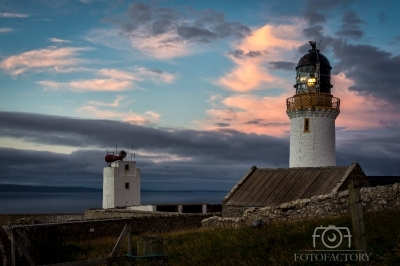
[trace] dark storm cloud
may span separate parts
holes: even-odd
[[[342,43],[334,46],[333,49],[335,55],[339,60],[333,69],[335,73],[344,72],[348,78],[354,80],[355,84],[349,88],[349,89],[365,95],[371,95],[388,101],[397,105],[400,99],[400,75],[398,75],[398,71],[400,68],[400,56],[394,56],[389,52],[381,50],[374,46],[366,45],[357,45]]]
[[[148,70],[150,70],[150,71],[156,74],[162,74],[165,72],[159,69],[153,68],[152,68]]]
[[[197,19],[187,25],[187,22],[181,26],[177,26],[177,31],[178,35],[188,40],[194,40],[198,42],[211,42],[217,39],[221,39],[231,37],[242,38],[250,34],[251,30],[246,26],[238,22],[229,22],[225,21],[225,17],[223,13],[219,13],[210,9],[207,10],[200,13],[203,14]]]
[[[250,51],[244,56],[251,57],[256,57],[261,56],[261,52],[259,51]]]
[[[228,123],[215,123],[217,124],[213,124],[219,127],[227,127],[231,125]]]
[[[391,53],[375,46],[349,43],[348,39],[362,37],[363,33],[360,26],[367,23],[359,17],[355,11],[348,11],[343,14],[341,30],[334,36],[324,35],[324,25],[318,25],[306,28],[302,31],[308,39],[318,43],[322,40],[321,45],[318,47],[323,54],[332,52],[335,63],[331,61],[333,74],[344,73],[346,77],[354,81],[354,85],[349,88],[351,91],[355,91],[365,96],[370,95],[374,97],[382,99],[393,104],[387,107],[396,109],[398,101],[400,100],[400,77],[397,73],[400,68],[400,56]],[[305,43],[298,48],[299,57],[303,55],[310,49],[309,44]]]
[[[335,8],[336,9],[340,7],[344,7],[350,4],[354,1],[352,0],[338,0],[334,1],[328,0],[310,0],[305,2],[305,7],[303,12],[303,18],[309,23],[309,27],[318,24],[325,23],[326,21],[326,13]]]
[[[322,30],[323,32],[323,27],[319,25],[315,26],[314,26],[307,28],[303,29],[303,33],[306,37],[319,40],[323,35]]]
[[[231,55],[236,58],[242,58],[244,54],[244,51],[240,49],[235,49],[237,50],[229,51],[228,54]]]
[[[111,150],[117,139],[119,148],[127,147],[129,152],[132,142],[136,151],[136,159],[142,171],[144,185],[149,186],[155,180],[172,187],[184,184],[186,187],[196,184],[201,184],[206,187],[211,180],[221,180],[217,185],[226,189],[230,189],[252,165],[278,167],[286,167],[288,159],[288,140],[262,135],[240,133],[233,130],[207,131],[159,129],[144,127],[115,121],[82,119],[44,115],[6,112],[0,112],[0,135],[34,142],[40,144],[74,146],[91,151],[81,150],[68,155],[46,152],[36,152],[6,149],[1,150],[0,163],[7,166],[7,171],[2,172],[0,182],[15,183],[19,182],[54,183],[70,182],[76,184],[95,184],[100,188],[102,180],[102,169],[105,165],[104,158],[106,148]],[[274,152],[265,154],[265,147]],[[163,169],[168,165],[168,170]],[[190,179],[196,180],[191,183]]]
[[[289,155],[289,140],[262,135],[241,133],[233,130],[207,131],[160,129],[138,126],[120,122],[104,120],[78,119],[46,115],[5,112],[0,112],[0,136],[33,141],[39,144],[62,145],[79,147],[80,149],[70,154],[60,154],[53,152],[47,152],[0,148],[0,164],[4,167],[0,173],[0,183],[9,183],[98,187],[102,187],[102,169],[108,165],[104,162],[107,147],[111,152],[116,139],[120,150],[124,148],[129,152],[126,160],[130,160],[131,142],[136,156],[137,166],[141,168],[142,189],[231,189],[235,184],[252,165],[272,167],[287,167]],[[338,132],[338,146],[337,151],[338,165],[348,165],[355,161],[359,162],[368,175],[398,175],[398,158],[400,158],[400,128],[396,125],[390,125],[392,134],[387,134],[383,137],[364,132],[360,133],[343,130]],[[248,124],[262,124],[263,120],[251,120]]]
[[[254,125],[258,125],[262,123],[260,122],[264,120],[261,119],[256,119],[258,120],[253,120],[245,122],[245,124]]]
[[[273,69],[280,70],[284,70],[293,71],[295,69],[296,65],[296,63],[283,61],[279,61],[275,62],[269,62]]]
[[[132,21],[140,24],[144,22],[150,21],[152,17],[152,13],[149,6],[144,4],[138,3],[133,3],[129,5],[127,13],[128,13],[130,18]]]
[[[57,184],[65,186],[74,186],[101,187],[101,171],[105,164],[99,159],[104,157],[104,152],[97,150],[83,150],[74,152],[69,155],[50,152],[12,149],[8,148],[0,148],[0,161],[4,167],[2,173],[0,173],[0,183],[10,183],[31,184],[52,185]]]
[[[337,165],[348,165],[352,162],[358,161],[367,175],[396,175],[400,176],[400,171],[398,166],[400,155],[400,127],[398,127],[386,132],[373,132],[375,131],[354,132],[344,131],[338,132],[338,136],[341,140],[337,145]],[[345,135],[346,139],[341,138]]]
[[[173,29],[174,28],[174,24],[171,20],[165,19],[161,19],[152,23],[152,31],[153,35],[156,35],[165,33]]]
[[[190,9],[183,12],[177,10],[166,8],[159,8],[152,4],[149,5],[136,3],[137,4],[130,4],[127,13],[126,20],[116,16],[105,19],[104,21],[109,23],[118,24],[123,33],[128,35],[135,34],[137,29],[141,28],[140,36],[145,32],[150,36],[153,36],[165,33],[169,33],[178,35],[174,38],[174,42],[180,42],[184,40],[201,43],[208,43],[220,39],[232,37],[237,38],[243,38],[251,33],[250,28],[243,24],[238,22],[226,21],[224,13],[208,9],[200,11]],[[180,40],[175,39],[180,37]]]
[[[240,49],[235,49],[237,50],[229,51],[228,54],[231,55],[236,58],[251,57],[257,57],[262,55],[263,54],[259,51],[250,51],[245,54],[245,52],[244,51]]]
[[[319,13],[314,10],[307,10],[303,13],[303,17],[308,21],[310,25],[314,25],[320,23],[326,22],[326,19],[324,14]]]
[[[363,32],[360,27],[360,24],[364,24],[366,22],[359,18],[357,13],[355,11],[351,10],[352,11],[348,11],[343,14],[342,22],[343,22],[341,29],[337,32],[335,32],[339,35],[350,38],[360,38],[363,36]]]
[[[210,42],[217,38],[217,35],[209,30],[191,26],[182,26],[177,28],[177,31],[178,35],[188,40],[195,40],[199,42]]]

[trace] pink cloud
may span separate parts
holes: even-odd
[[[126,122],[133,124],[142,125],[146,125],[154,123],[158,120],[161,115],[153,111],[148,111],[142,115],[131,112],[133,111],[125,112],[117,112],[119,111],[100,109],[91,105],[86,105],[76,109],[76,112],[87,115],[91,117],[94,117],[102,119],[114,119]]]
[[[282,95],[278,97],[259,97],[255,95],[245,94],[236,94],[221,100],[223,108],[217,109],[210,109],[206,111],[208,118],[204,120],[193,121],[202,128],[210,130],[215,130],[223,128],[232,129],[247,133],[268,134],[266,135],[283,136],[290,128],[290,121],[286,114],[286,99],[289,95]]]
[[[222,128],[236,130],[247,133],[253,133],[271,135],[279,137],[287,136],[290,126],[290,120],[286,113],[286,99],[293,96],[294,90],[291,93],[288,89],[288,92],[277,97],[262,97],[250,94],[237,94],[224,98],[219,98],[213,97],[214,101],[219,101],[221,107],[207,110],[208,119],[194,121],[195,124],[204,129],[213,130],[217,130]],[[344,74],[332,76],[332,82],[334,86],[332,89],[333,96],[341,99],[340,109],[342,111],[336,120],[336,127],[345,127],[345,130],[361,130],[383,128],[383,122],[400,125],[399,108],[390,104],[386,101],[369,96],[365,96],[349,90],[349,87],[353,85],[353,81],[346,78]]]
[[[125,96],[117,96],[115,100],[114,101],[110,103],[95,101],[89,101],[88,104],[92,106],[98,106],[115,107],[119,107],[121,106],[121,102],[127,97]]]
[[[80,92],[89,91],[122,91],[132,89],[134,85],[133,80],[141,80],[145,78],[153,82],[162,82],[169,83],[173,82],[176,77],[176,75],[172,73],[168,73],[157,69],[149,69],[141,67],[135,67],[133,71],[129,72],[116,69],[100,69],[95,73],[102,78],[74,80],[69,82],[59,82],[47,80],[35,82],[38,84],[43,86],[46,91],[59,90],[68,90]]]
[[[65,83],[52,81],[39,81],[35,83],[44,86],[46,91],[57,90],[69,90],[78,92],[93,91],[123,91],[129,89],[133,85],[131,81],[112,79],[89,79],[85,80],[78,80]]]
[[[99,76],[100,75],[105,76],[116,79],[127,80],[132,80],[137,79],[133,74],[133,73],[128,72],[115,69],[102,69],[98,71]]]
[[[332,94],[336,97],[340,98],[340,108],[341,112],[336,121],[336,125],[340,127],[344,127],[348,130],[360,130],[378,128],[382,128],[382,120],[388,121],[392,121],[395,123],[400,124],[400,116],[398,116],[399,108],[387,102],[387,101],[370,96],[357,94],[359,93],[347,89],[355,83],[351,80],[346,78],[345,74],[341,73],[332,77],[333,88],[332,89]]]
[[[286,86],[287,82],[279,77],[275,75],[264,66],[269,62],[274,61],[290,60],[294,54],[294,50],[300,45],[301,23],[294,25],[266,25],[253,31],[252,35],[248,36],[240,43],[233,47],[234,51],[238,51],[243,54],[239,56],[232,54],[229,56],[236,65],[229,73],[218,79],[215,83],[227,89],[239,92],[245,92],[253,90],[264,89],[280,86]]]
[[[11,56],[7,58],[0,62],[0,68],[14,75],[18,75],[23,73],[29,70],[41,71],[54,69],[61,68],[68,66],[76,65],[85,61],[76,57],[77,53],[81,51],[92,50],[92,48],[84,47],[68,47],[60,48],[50,47],[43,49],[30,51],[22,53],[18,55]]]

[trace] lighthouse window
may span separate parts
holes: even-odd
[[[309,118],[305,118],[304,121],[304,132],[310,132],[310,125]]]
[[[129,164],[126,164],[125,166],[125,170],[128,171],[129,171]]]
[[[129,189],[130,188],[130,184],[129,183],[125,183],[125,189]]]

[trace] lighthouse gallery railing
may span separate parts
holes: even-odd
[[[339,109],[340,105],[340,99],[329,94],[321,94],[309,93],[307,94],[298,94],[293,97],[288,98],[286,101],[287,105],[287,109],[310,108],[316,107],[327,108]]]

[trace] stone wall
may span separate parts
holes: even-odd
[[[236,218],[220,217],[212,217],[202,221],[202,226],[214,228],[231,227],[249,226],[255,221],[261,219],[267,223],[276,222],[283,222],[333,216],[345,215],[350,213],[348,190],[340,192],[312,197],[311,199],[302,199],[282,204],[275,207],[253,208],[247,208],[241,217]],[[400,210],[400,182],[394,185],[371,187],[365,187],[361,188],[361,192],[362,204],[364,208],[364,212],[373,212],[389,210]]]
[[[241,206],[237,206],[225,205],[225,203],[222,207],[222,217],[241,217],[248,208],[246,207]]]

